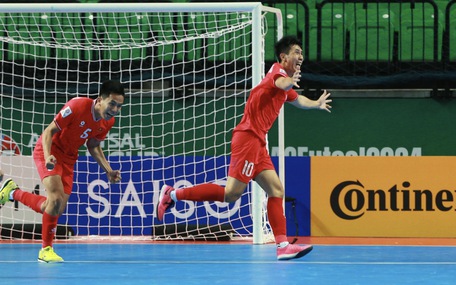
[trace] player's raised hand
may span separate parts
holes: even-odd
[[[296,65],[298,66],[295,69],[295,71],[292,77],[293,83],[294,86],[299,88],[298,82],[300,81],[301,75],[300,65]]]
[[[107,174],[109,182],[113,183],[117,183],[121,181],[121,177],[120,172],[119,170],[113,170],[109,172],[107,172]]]
[[[319,105],[319,109],[325,110],[329,112],[331,112],[330,108],[331,109],[332,107],[328,104],[332,102],[332,99],[328,99],[328,98],[331,94],[324,90],[323,94],[321,95],[317,101],[318,101]]]

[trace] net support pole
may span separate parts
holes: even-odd
[[[255,8],[253,12],[252,37],[252,87],[253,87],[260,83],[262,77],[263,71],[262,65],[263,66],[261,55],[262,45],[261,22],[261,12],[260,7]],[[263,225],[262,207],[264,196],[260,187],[256,182],[252,181],[252,208],[253,230],[253,244],[260,244],[264,242],[262,225]]]
[[[286,191],[285,186],[285,156],[284,152],[285,146],[285,139],[284,137],[285,133],[285,129],[284,125],[285,121],[284,114],[284,107],[282,107],[279,114],[278,119],[278,174],[285,191]],[[283,21],[281,12],[279,9],[267,7],[264,7],[263,11],[264,10],[275,13],[277,18],[277,28],[276,32],[277,36],[276,41],[280,40],[283,36]],[[285,204],[284,208],[285,209]]]
[[[284,122],[285,124],[284,111],[284,107],[282,107],[279,114],[278,119],[278,160],[279,158],[278,167],[279,177],[281,181],[284,188],[284,198],[286,193],[285,174],[285,156],[284,152],[285,146],[285,139],[284,137],[285,133]],[[280,40],[283,36],[283,25],[282,16],[279,12],[277,23],[278,23],[277,28],[277,40]],[[283,208],[285,212],[285,198],[283,202]]]
[[[264,60],[261,52],[265,47],[262,46],[261,21],[262,21],[261,14],[262,11],[271,12],[276,14],[278,26],[278,38],[279,40],[282,36],[283,27],[281,11],[279,9],[263,6],[261,6],[254,9],[253,14],[253,23],[252,27],[253,31],[253,36],[252,49],[253,47],[252,60],[253,64],[252,69],[253,73],[252,78],[252,86],[259,84],[265,72],[264,67]],[[263,191],[259,185],[254,181],[252,181],[252,208],[253,230],[253,244],[260,244],[265,243],[264,232],[263,227],[264,223],[263,219],[265,219],[263,211],[264,200],[265,196]],[[279,132],[279,141],[280,143],[280,136],[283,140],[283,113],[280,123],[282,124],[282,128],[278,127],[282,132],[282,136]],[[283,156],[283,144],[282,146],[282,158]],[[280,144],[279,146],[279,155],[280,153]],[[279,163],[283,166],[285,164]]]

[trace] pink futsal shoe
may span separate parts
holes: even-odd
[[[293,244],[288,244],[288,245],[282,248],[277,247],[277,259],[280,260],[285,260],[303,257],[311,251],[312,251],[313,247],[312,245],[306,245],[302,246]]]
[[[159,202],[157,208],[157,217],[159,221],[162,221],[166,210],[174,205],[174,202],[171,197],[170,194],[174,189],[173,187],[166,185],[165,185],[161,188],[160,193]]]

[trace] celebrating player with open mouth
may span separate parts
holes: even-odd
[[[165,185],[161,190],[158,208],[158,219],[163,220],[165,211],[174,205],[179,200],[233,202],[240,198],[250,180],[254,179],[268,195],[267,208],[269,222],[272,228],[277,246],[277,259],[282,260],[302,257],[312,250],[312,245],[301,246],[289,243],[286,236],[286,221],[283,209],[284,190],[269,155],[266,144],[266,136],[279,114],[280,110],[285,102],[289,102],[296,107],[304,109],[318,109],[330,112],[330,94],[324,91],[318,100],[311,100],[304,96],[298,94],[292,87],[299,87],[298,83],[301,76],[300,68],[303,61],[301,42],[295,37],[287,36],[278,41],[275,46],[275,53],[280,62],[273,65],[263,80],[252,90],[245,107],[243,118],[234,130],[231,143],[231,159],[226,187],[215,184],[207,183],[188,188],[176,189]]]

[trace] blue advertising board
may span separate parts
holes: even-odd
[[[155,210],[161,187],[165,184],[178,188],[186,187],[207,182],[213,182],[225,186],[229,156],[209,157],[187,156],[149,157],[108,157],[113,169],[120,169],[122,174],[122,182],[117,184],[108,184],[106,176],[94,160],[89,156],[81,156],[76,164],[73,191],[68,204],[66,213],[60,218],[59,223],[71,226],[77,235],[152,235],[153,226],[164,224],[157,220]],[[249,204],[250,198],[250,186],[239,201],[232,203],[183,202],[176,205],[175,209],[165,215],[164,223],[172,224],[187,223],[192,224],[215,225],[229,223],[236,229],[246,229],[239,234],[246,234],[252,231],[252,223]],[[295,199],[293,203],[287,202],[285,211],[287,218],[288,235],[309,235],[310,231],[309,207],[310,203],[310,157],[287,157],[286,162],[287,173],[286,178],[286,196]],[[275,164],[277,159],[273,158]]]
[[[287,220],[287,236],[310,236],[310,216],[311,212],[310,203],[310,163],[311,157],[285,157],[285,171],[286,169],[285,178],[285,213]]]
[[[60,218],[59,223],[71,226],[77,235],[147,235],[152,234],[152,225],[163,224],[156,219],[155,209],[161,187],[165,184],[178,188],[186,187],[207,182],[214,182],[224,186],[226,179],[226,165],[229,160],[227,156],[213,157],[179,156],[159,157],[110,157],[109,160],[113,169],[121,169],[122,182],[117,184],[108,184],[106,176],[94,160],[90,157],[81,156],[76,164],[73,191],[68,204],[66,213]],[[165,215],[164,223],[176,224],[186,222],[192,224],[206,224],[213,225],[231,222],[233,227],[250,226],[252,222],[249,214],[250,208],[239,206],[248,204],[249,195],[244,195],[238,203],[199,203],[197,208],[193,202],[178,203],[170,214]]]

